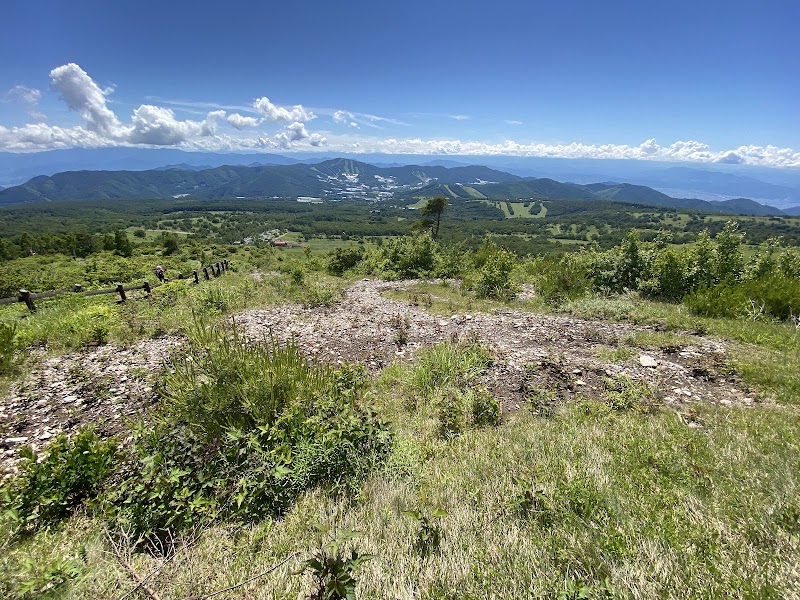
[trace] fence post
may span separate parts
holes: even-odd
[[[20,289],[18,300],[25,303],[30,312],[34,313],[36,312],[36,308],[29,291],[24,289]]]
[[[208,270],[208,267],[203,267],[203,271],[205,280],[209,280],[210,278]]]
[[[151,292],[151,287],[148,281],[145,281],[143,285],[143,288],[147,295],[149,295]]]
[[[79,293],[83,291],[83,289],[82,285],[78,284],[74,284],[72,292]]]
[[[217,277],[219,277],[221,273],[219,263],[216,263],[216,265],[212,265],[212,269],[214,269],[214,275]]]
[[[195,269],[193,272],[194,283],[197,284],[199,283],[199,279],[197,270]]]
[[[122,303],[126,302],[126,295],[123,284],[119,284],[118,286],[117,284],[116,291],[120,294],[121,300]]]

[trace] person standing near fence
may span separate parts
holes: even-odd
[[[155,269],[155,273],[160,282],[164,283],[165,279],[165,272],[166,270],[162,265],[158,265]]]

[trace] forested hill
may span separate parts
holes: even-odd
[[[648,187],[628,184],[606,183],[580,185],[543,178],[524,178],[483,166],[407,166],[381,167],[353,160],[338,158],[314,164],[255,166],[225,166],[203,169],[178,167],[139,171],[72,171],[34,178],[22,185],[0,190],[0,205],[84,199],[176,198],[188,196],[202,198],[265,197],[302,197],[374,199],[385,200],[443,195],[452,199],[517,199],[604,200],[676,208],[688,208],[711,212],[759,215],[783,215],[779,209],[742,198],[720,202],[674,198]]]
[[[470,166],[450,168],[439,166],[403,166],[383,168],[347,159],[333,159],[310,165],[302,164],[267,166],[225,166],[200,170],[183,168],[140,171],[72,171],[34,178],[22,185],[0,191],[0,204],[13,204],[30,202],[81,199],[165,198],[187,195],[209,198],[244,196],[279,196],[283,197],[314,196],[344,197],[358,193],[414,189],[434,180],[445,184],[476,183],[487,181],[509,182],[519,180],[520,177],[481,166]]]

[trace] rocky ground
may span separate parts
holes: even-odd
[[[496,351],[497,358],[484,384],[502,403],[505,412],[517,409],[535,390],[548,390],[551,400],[572,396],[601,397],[610,379],[622,374],[652,390],[652,401],[674,406],[687,424],[695,427],[688,405],[700,401],[727,405],[756,403],[725,370],[725,345],[718,341],[691,335],[692,345],[644,351],[635,349],[627,360],[616,362],[607,357],[628,334],[653,331],[652,328],[504,310],[491,314],[466,314],[443,318],[430,314],[423,307],[386,298],[384,291],[405,289],[415,282],[390,282],[363,280],[347,288],[343,301],[330,308],[305,308],[295,305],[243,312],[234,319],[252,340],[272,336],[279,340],[293,339],[313,359],[331,364],[344,360],[363,362],[374,375],[393,361],[409,361],[422,349],[444,340],[478,339]],[[125,349],[109,345],[42,361],[0,401],[0,471],[8,474],[14,471],[16,449],[25,443],[39,448],[60,431],[73,431],[83,424],[94,423],[102,432],[127,436],[132,420],[144,414],[154,401],[153,380],[182,342],[178,337],[145,340]]]

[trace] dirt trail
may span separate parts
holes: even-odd
[[[393,361],[409,361],[423,348],[448,339],[478,339],[492,348],[498,356],[485,383],[507,411],[519,407],[531,387],[548,388],[561,398],[577,394],[595,398],[603,392],[603,378],[622,373],[653,386],[660,403],[678,405],[701,401],[723,404],[753,404],[753,398],[740,389],[736,381],[719,374],[725,351],[725,344],[695,335],[693,345],[674,349],[638,351],[624,363],[603,362],[597,351],[614,349],[627,334],[654,330],[652,328],[506,310],[493,314],[468,314],[445,318],[432,315],[420,307],[385,298],[384,291],[406,289],[414,283],[362,280],[346,289],[343,301],[331,308],[313,309],[292,305],[245,311],[234,319],[253,340],[272,335],[281,342],[293,338],[312,359],[332,364],[342,360],[363,362],[374,375]],[[177,337],[141,341],[126,350],[110,345],[43,361],[0,401],[0,471],[12,472],[18,446],[27,443],[39,448],[60,431],[74,431],[82,424],[95,423],[102,432],[126,435],[132,418],[142,415],[155,400],[152,386],[156,374],[182,342]],[[398,330],[405,330],[405,344],[398,344]],[[533,371],[525,368],[530,362],[538,366]]]

